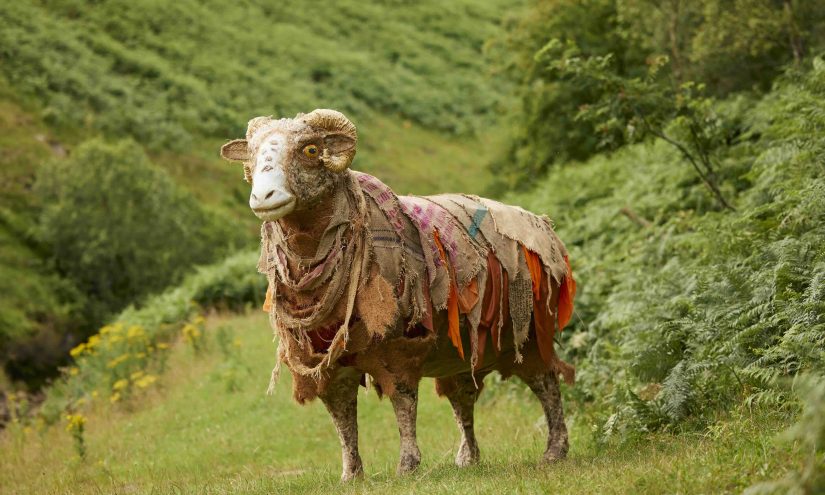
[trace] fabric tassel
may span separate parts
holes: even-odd
[[[440,257],[442,261],[447,267],[450,276],[448,298],[447,302],[448,322],[448,336],[457,350],[460,357],[464,361],[464,352],[460,334],[459,313],[458,293],[455,279],[453,271],[439,237],[438,230],[433,230],[433,240],[439,252]]]

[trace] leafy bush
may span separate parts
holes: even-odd
[[[528,179],[548,169],[551,164],[585,159],[597,152],[604,135],[591,120],[576,118],[582,108],[607,96],[615,102],[622,100],[609,88],[570,77],[554,69],[552,56],[562,57],[565,53],[541,51],[554,39],[562,45],[575,44],[581,57],[612,57],[612,65],[603,68],[619,80],[643,77],[663,56],[672,61],[658,77],[674,89],[695,80],[707,87],[711,96],[722,97],[741,92],[765,92],[786,65],[800,63],[825,45],[825,10],[816,2],[757,0],[728,1],[724,0],[671,1],[633,0],[541,0],[533,2],[530,10],[511,24],[507,35],[498,41],[495,53],[499,66],[519,84],[520,108],[511,115],[512,131],[509,149],[491,165],[493,169],[502,174],[499,187],[524,189],[532,185]],[[622,135],[610,134],[622,144]]]
[[[260,308],[265,297],[266,279],[255,272],[258,256],[256,250],[235,254],[218,263],[199,268],[178,286],[151,297],[140,307],[130,306],[86,341],[73,349],[74,365],[64,370],[63,377],[52,386],[41,410],[42,417],[49,422],[57,421],[63,412],[74,410],[77,405],[101,394],[113,402],[118,402],[150,386],[164,370],[166,350],[174,339],[181,338],[196,348],[202,345],[204,334],[202,312],[211,309],[230,308],[236,310]],[[217,339],[220,346],[226,344]]]
[[[190,266],[207,262],[226,252],[238,235],[226,222],[202,208],[193,197],[179,188],[164,171],[151,164],[140,147],[130,140],[111,144],[95,140],[80,145],[69,160],[54,162],[40,170],[36,189],[44,204],[40,221],[40,235],[49,246],[57,270],[74,284],[85,297],[86,322],[94,326],[129,303],[179,280]]]
[[[825,62],[817,58],[808,73],[790,71],[770,94],[753,104],[725,107],[742,126],[742,138],[718,149],[719,174],[744,177],[740,188],[732,198],[739,211],[717,211],[698,178],[689,168],[675,164],[682,159],[678,151],[663,141],[626,147],[610,157],[602,156],[555,170],[533,192],[510,199],[554,217],[571,251],[571,259],[581,287],[572,333],[566,333],[566,352],[578,363],[580,381],[573,393],[578,400],[595,403],[601,439],[626,438],[655,428],[679,428],[711,420],[717,412],[738,403],[784,408],[788,401],[780,384],[783,376],[825,369],[825,252],[820,248],[825,232],[825,181],[821,164],[825,162],[825,116],[819,103],[825,95]]]

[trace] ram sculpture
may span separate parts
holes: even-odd
[[[243,163],[245,179],[252,185],[249,205],[262,223],[262,250],[258,268],[269,282],[265,305],[278,341],[277,362],[272,374],[273,384],[282,363],[293,375],[293,399],[302,404],[319,397],[330,414],[341,441],[344,481],[364,474],[358,448],[357,397],[358,385],[371,385],[380,396],[388,396],[395,411],[400,435],[399,475],[417,468],[422,457],[416,439],[416,418],[419,383],[423,377],[434,377],[437,394],[449,400],[462,436],[455,463],[463,467],[479,461],[479,450],[474,432],[474,407],[486,375],[493,371],[523,379],[541,403],[549,429],[543,461],[549,463],[567,456],[568,436],[563,414],[558,377],[572,384],[575,369],[555,356],[554,337],[571,318],[575,287],[565,247],[546,218],[516,207],[471,195],[399,196],[377,178],[349,169],[356,152],[357,136],[355,125],[339,111],[320,109],[292,118],[256,117],[249,122],[245,138],[227,142],[220,150],[224,159]]]

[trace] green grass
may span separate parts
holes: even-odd
[[[568,420],[572,426],[571,453],[566,461],[544,469],[536,465],[544,446],[543,418],[538,403],[519,387],[500,387],[484,395],[477,408],[477,430],[484,460],[479,466],[459,471],[452,463],[459,436],[447,401],[436,397],[431,379],[422,382],[419,410],[419,440],[425,462],[414,475],[398,478],[394,473],[399,439],[391,406],[371,393],[360,392],[359,412],[361,451],[367,473],[365,479],[343,487],[339,484],[340,454],[336,433],[321,403],[300,406],[291,401],[289,373],[284,373],[273,397],[264,394],[275,355],[266,316],[256,312],[247,316],[209,318],[206,329],[208,350],[198,356],[182,341],[172,349],[167,371],[152,389],[124,404],[110,405],[104,396],[87,405],[87,460],[78,460],[70,436],[60,424],[33,431],[14,425],[0,435],[0,487],[3,493],[355,493],[715,493],[736,492],[756,481],[778,477],[796,465],[799,455],[793,446],[776,440],[776,433],[787,426],[789,418],[763,411],[751,413],[739,410],[721,416],[711,428],[699,433],[674,436],[663,433],[649,435],[644,441],[608,448],[597,448],[584,415],[568,404]],[[231,359],[218,350],[216,334],[221,326],[240,346]],[[235,391],[228,390],[231,376],[238,382]]]

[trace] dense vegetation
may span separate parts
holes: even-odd
[[[513,115],[509,126],[512,136],[509,148],[493,163],[499,188],[528,188],[531,184],[528,178],[547,171],[552,164],[584,159],[607,147],[614,147],[633,140],[633,136],[611,126],[609,120],[597,122],[579,117],[579,113],[602,96],[608,95],[615,104],[619,102],[615,89],[578,79],[548,63],[558,59],[545,53],[549,43],[577,46],[577,57],[609,56],[613,59],[608,73],[619,78],[635,78],[647,74],[652,66],[658,67],[658,81],[673,88],[692,82],[701,83],[712,97],[724,97],[738,93],[761,94],[770,89],[773,81],[787,64],[796,64],[825,47],[825,10],[819,1],[775,0],[668,0],[664,1],[642,0],[548,0],[533,2],[526,15],[512,18],[507,34],[494,43],[498,69],[517,81],[521,110]],[[663,65],[657,62],[664,58],[671,63]]]
[[[73,281],[78,289],[88,298],[86,322],[99,322],[112,312],[149,293],[159,291],[179,279],[183,272],[193,265],[209,261],[233,246],[242,244],[242,232],[230,225],[218,213],[206,211],[192,195],[176,186],[167,173],[150,163],[140,147],[134,141],[122,141],[109,145],[99,141],[88,141],[77,148],[70,158],[52,163],[42,169],[34,193],[49,200],[42,209],[39,235],[54,257],[57,270]]]
[[[825,252],[821,249],[825,226],[823,167],[825,156],[825,116],[817,102],[825,96],[825,64],[818,60],[810,74],[789,73],[770,95],[758,102],[740,106],[743,138],[723,151],[721,175],[726,179],[739,179],[744,185],[731,199],[740,212],[718,211],[710,195],[676,150],[663,141],[629,147],[608,158],[601,157],[554,172],[533,192],[512,199],[553,215],[573,254],[581,285],[588,288],[578,301],[575,331],[567,341],[569,353],[581,359],[582,399],[612,402],[619,416],[612,417],[605,433],[637,431],[677,424],[738,400],[746,400],[776,406],[786,402],[778,379],[801,372],[825,369],[822,350],[825,339]],[[645,401],[638,395],[647,386]]]
[[[488,122],[500,100],[499,93],[482,78],[481,45],[496,32],[496,24],[508,2],[423,2],[401,8],[394,2],[363,4],[359,2],[246,2],[230,5],[220,2],[183,1],[172,4],[156,0],[103,2],[89,9],[74,0],[34,2],[17,2],[3,8],[2,21],[3,73],[25,96],[31,95],[43,103],[46,121],[58,126],[88,126],[109,135],[129,136],[154,149],[184,149],[194,141],[193,135],[224,138],[240,134],[251,115],[287,115],[329,105],[358,117],[374,110],[403,115],[426,126],[448,131],[473,130]]]
[[[71,353],[73,358],[33,421],[18,420],[6,442],[20,442],[6,466],[26,479],[25,460],[60,445],[47,461],[60,469],[43,482],[56,489],[105,482],[116,488],[135,478],[141,489],[174,486],[182,478],[192,492],[206,471],[217,490],[314,490],[321,460],[327,425],[317,404],[305,418],[280,401],[275,419],[260,396],[274,358],[262,316],[215,316],[214,310],[242,311],[260,306],[263,289],[251,247],[187,275],[181,284],[140,301],[127,296],[156,292],[198,263],[214,259],[241,236],[255,238],[253,221],[242,233],[221,230],[245,194],[198,148],[240,134],[249,114],[287,114],[325,105],[342,108],[364,122],[362,165],[401,189],[480,192],[487,178],[476,174],[500,147],[489,167],[505,200],[551,216],[568,247],[580,288],[572,326],[561,335],[560,351],[577,366],[577,385],[564,390],[573,436],[573,461],[546,476],[525,467],[523,424],[538,417],[521,386],[491,381],[483,408],[490,408],[491,464],[463,474],[430,468],[410,481],[367,480],[366,489],[405,491],[418,488],[455,492],[490,490],[558,490],[566,484],[588,492],[741,491],[752,493],[817,493],[825,488],[825,212],[825,4],[792,0],[621,0],[550,0],[533,2],[525,12],[508,12],[506,33],[495,27],[510,2],[403,5],[393,2],[331,6],[179,3],[174,15],[150,1],[106,4],[89,14],[71,1],[13,6],[0,16],[1,103],[17,118],[3,117],[1,143],[21,142],[20,151],[0,159],[8,179],[0,233],[13,241],[0,260],[0,272],[26,281],[9,287],[17,299],[0,301],[4,336],[32,335],[43,321],[56,330],[75,327],[99,287],[120,284],[108,313],[134,302]],[[187,261],[164,238],[146,254],[124,239],[146,237],[137,210],[150,211],[172,238],[216,239]],[[280,443],[236,443],[243,421],[255,422],[253,440],[300,425],[309,446],[298,456]],[[445,428],[427,423],[429,416],[450,422],[447,406],[424,396],[421,431],[449,458]],[[379,462],[394,462],[392,422],[367,401]],[[506,143],[472,135],[495,122],[511,89],[522,103],[502,117],[511,133]],[[131,197],[120,221],[129,233],[106,227],[108,219],[89,204]],[[180,266],[180,271],[144,281],[145,272],[119,273],[125,261],[145,258],[147,267]],[[147,432],[164,436],[157,448],[142,446],[136,463],[111,445],[134,443]],[[284,470],[314,469],[287,482],[247,451],[260,447]],[[211,453],[232,445],[242,460],[217,473],[205,444]],[[112,182],[121,173],[135,174],[128,187],[103,194],[82,184]],[[196,423],[211,435],[195,434],[177,412],[193,404],[203,408]],[[499,76],[487,80],[481,51],[484,43]],[[40,430],[40,443],[26,444],[26,427]],[[219,407],[210,407],[217,393],[238,394]],[[24,163],[37,163],[38,181],[22,171]],[[649,457],[666,476],[645,472]],[[321,487],[333,487],[335,473],[325,472]],[[54,135],[73,147],[66,159]],[[70,435],[44,425],[62,421]],[[236,485],[239,472],[259,477]],[[16,415],[29,408],[24,399],[13,407]],[[72,146],[96,134],[109,138]],[[90,465],[91,455],[103,456],[103,465]],[[22,269],[16,265],[27,255],[34,261]],[[168,467],[150,464],[159,453]],[[124,438],[110,439],[126,423]],[[257,43],[264,31],[272,43]],[[106,243],[113,234],[125,242]]]
[[[247,191],[238,168],[219,162],[216,151],[223,140],[242,135],[248,118],[259,115],[288,116],[326,106],[342,109],[357,123],[363,143],[355,166],[372,171],[403,191],[434,192],[445,186],[479,191],[489,174],[463,174],[463,168],[479,165],[479,152],[488,146],[479,139],[510,94],[508,81],[488,79],[481,51],[485,41],[498,33],[500,16],[514,1],[423,3],[401,8],[393,2],[364,5],[360,2],[240,2],[198,2],[118,1],[94,3],[51,1],[12,2],[0,11],[0,101],[3,105],[0,234],[9,241],[0,250],[0,278],[5,295],[0,303],[0,361],[15,380],[24,380],[36,389],[74,345],[127,305],[178,280],[194,264],[215,261],[233,244],[256,245],[256,221],[245,206]],[[135,179],[117,180],[123,173]]]

